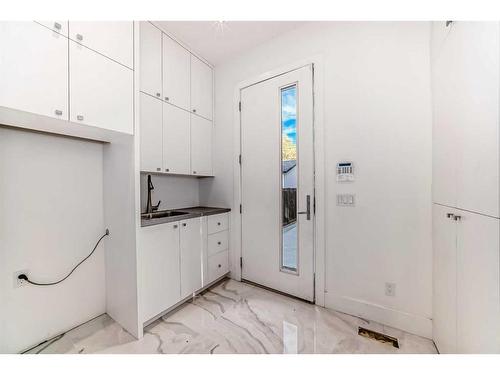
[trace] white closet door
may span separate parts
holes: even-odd
[[[181,281],[181,299],[188,297],[202,287],[202,263],[201,222],[201,218],[195,218],[193,219],[185,220],[180,222],[180,247]]]
[[[140,22],[140,90],[154,96],[161,98],[162,96],[162,32],[154,26],[148,22]]]
[[[190,113],[167,103],[163,103],[163,164],[164,172],[180,174],[190,174]]]
[[[67,120],[69,115],[68,110],[68,39],[62,35],[52,31],[34,22],[5,22],[0,22],[0,106],[7,107],[52,117]]]
[[[207,119],[212,120],[213,90],[212,68],[191,54],[191,111]]]
[[[162,171],[162,138],[163,134],[162,125],[162,110],[163,102],[160,100],[143,93],[140,93],[140,142],[141,146],[140,153],[141,171],[157,172]]]
[[[70,41],[70,104],[71,112],[70,117],[71,121],[125,133],[133,134],[133,71],[77,43]]]
[[[499,270],[500,266],[499,259],[499,235],[500,223],[498,219],[463,211],[456,210],[457,215],[462,216],[457,226],[458,232],[457,291],[457,327],[458,353],[500,353],[500,307]]]
[[[133,68],[133,22],[127,21],[70,21],[69,26],[69,35],[70,39],[74,40],[130,68]]]
[[[190,111],[190,53],[168,36],[163,33],[163,96],[165,101],[187,110]]]
[[[141,317],[143,322],[152,318],[174,305],[180,301],[180,269],[179,222],[174,222],[141,228],[139,232],[140,249],[139,256],[139,267],[141,307]]]
[[[452,68],[453,80],[451,89],[456,98],[454,106],[448,109],[457,113],[455,126],[458,128],[459,140],[455,146],[461,148],[456,153],[458,158],[457,165],[457,207],[492,216],[499,217],[499,107],[500,101],[499,94],[500,70],[499,59],[500,53],[499,22],[457,22],[452,24],[453,28],[450,33],[450,42],[455,50],[451,64]]]
[[[68,35],[68,21],[66,20],[60,20],[56,21],[35,21],[38,23],[46,27],[67,37]]]
[[[212,122],[196,115],[191,114],[191,172],[195,175],[213,175],[212,166]]]
[[[439,205],[434,204],[433,207],[433,338],[440,353],[457,353],[457,338],[456,334],[457,324],[457,279],[456,270],[457,262],[456,239],[456,229],[457,225],[453,218],[447,217],[454,212],[449,208]]]

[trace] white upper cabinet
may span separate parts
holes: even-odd
[[[58,20],[60,21],[35,21],[38,23],[46,27],[67,37],[68,35],[68,21]]]
[[[75,22],[71,21],[69,24],[69,38],[90,48],[132,69],[133,67],[133,23],[128,21],[91,21]]]
[[[459,22],[450,24],[448,33],[433,30],[434,48],[432,64],[433,94],[433,198],[435,202],[497,217],[499,216],[499,69],[499,22]],[[441,24],[435,24],[434,29],[447,26]]]
[[[141,22],[140,25],[140,80],[140,90],[144,92],[159,98],[162,98],[162,32],[154,26],[148,22]]]
[[[192,112],[207,119],[212,120],[213,102],[213,73],[211,67],[206,64],[193,55],[191,55],[191,108]]]
[[[202,175],[209,176],[213,175],[212,166],[212,122],[201,117],[191,114],[191,167],[193,175]]]
[[[163,164],[164,172],[179,174],[190,174],[190,113],[167,103],[163,103]]]
[[[180,247],[181,299],[185,298],[191,295],[202,287],[202,240],[200,228],[201,219],[199,218],[185,220],[180,222]]]
[[[59,33],[54,32],[35,22],[10,22],[2,21],[0,27],[0,106],[7,107],[61,119],[68,120],[68,39]]]
[[[163,134],[162,127],[162,110],[163,102],[160,100],[143,93],[140,93],[140,121],[141,125],[140,130],[140,155],[141,171],[157,172],[162,171],[162,138]]]
[[[165,101],[187,110],[190,110],[190,53],[168,36],[163,33],[163,96]]]
[[[70,120],[75,122],[130,134],[133,134],[133,71],[77,43],[70,41],[69,53],[70,59],[70,105],[71,111]]]

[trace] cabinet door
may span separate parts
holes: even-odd
[[[181,174],[190,174],[190,113],[167,103],[163,103],[163,167],[165,172]]]
[[[170,103],[189,111],[190,109],[190,53],[168,36],[163,33],[163,92],[164,100]]]
[[[38,23],[46,27],[67,37],[68,35],[68,21],[59,20],[57,21],[35,21]]]
[[[181,299],[185,298],[198,290],[202,287],[202,248],[200,218],[196,218],[194,219],[185,220],[180,222],[180,242],[181,276]]]
[[[160,30],[148,22],[140,22],[140,90],[154,96],[161,98],[162,94],[162,34]]]
[[[454,213],[449,208],[434,204],[433,207],[433,335],[434,341],[440,353],[457,353],[457,334],[456,330],[457,318],[457,284],[456,268],[457,264],[456,245],[456,223],[453,219],[446,217],[450,213]]]
[[[457,207],[497,217],[499,216],[499,102],[499,69],[500,43],[498,22],[456,22],[450,34],[450,40],[456,48],[452,64],[454,76],[453,89],[456,100],[456,106],[450,109],[458,112],[456,124],[460,138],[456,147],[460,147],[457,172]]]
[[[456,75],[454,62],[455,58],[455,49],[450,41],[450,34],[443,36],[445,32],[436,28],[446,28],[444,23],[434,24],[432,47],[435,46],[431,65],[432,69],[433,131],[432,139],[433,145],[433,168],[432,172],[433,202],[445,205],[456,207],[457,201],[457,162],[459,149],[457,123],[458,119],[456,98],[454,86]]]
[[[212,175],[212,122],[196,115],[191,114],[191,164],[192,174],[199,175]]]
[[[462,216],[458,226],[458,259],[457,278],[458,288],[457,300],[458,310],[457,321],[458,353],[500,353],[500,309],[499,270],[500,266],[499,259],[499,229],[500,223],[498,219],[463,211],[457,211],[457,215]]]
[[[176,222],[145,227],[140,229],[140,249],[139,256],[141,315],[143,322],[154,317],[174,305],[180,301],[180,259],[179,236],[179,223]]]
[[[76,122],[125,133],[133,134],[133,71],[77,43],[70,41],[70,105],[71,111],[70,120]]]
[[[34,22],[5,22],[0,22],[0,106],[12,108],[51,117],[68,120],[68,109],[68,39],[62,35],[52,31]]]
[[[207,119],[212,120],[213,90],[212,68],[191,54],[191,106],[192,112],[197,114]]]
[[[82,22],[69,21],[69,38],[118,62],[130,68],[133,68],[133,22],[127,21],[80,21]]]
[[[162,127],[162,110],[163,102],[160,100],[143,93],[140,93],[140,155],[141,171],[146,171],[153,172],[162,171],[162,138],[163,134]]]

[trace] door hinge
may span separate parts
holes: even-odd
[[[242,205],[240,203],[239,209],[241,215],[242,212]]]
[[[316,199],[314,195],[313,200],[313,215],[317,214],[316,213]]]
[[[242,162],[242,157],[240,153],[238,159],[240,166]]]
[[[240,266],[241,270],[243,266],[243,259],[244,258],[240,257]]]
[[[241,107],[242,109],[241,102],[240,100],[239,102],[239,106],[238,104],[239,112],[241,112]]]

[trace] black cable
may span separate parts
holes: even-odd
[[[91,253],[82,260],[63,278],[55,282],[47,283],[40,283],[29,280],[29,279],[26,274],[19,274],[18,279],[24,280],[30,284],[37,286],[49,286],[58,284],[62,282],[68,278],[80,265],[93,255],[99,244],[104,237],[109,235],[109,231],[107,228],[105,234],[101,236],[95,245]]]

